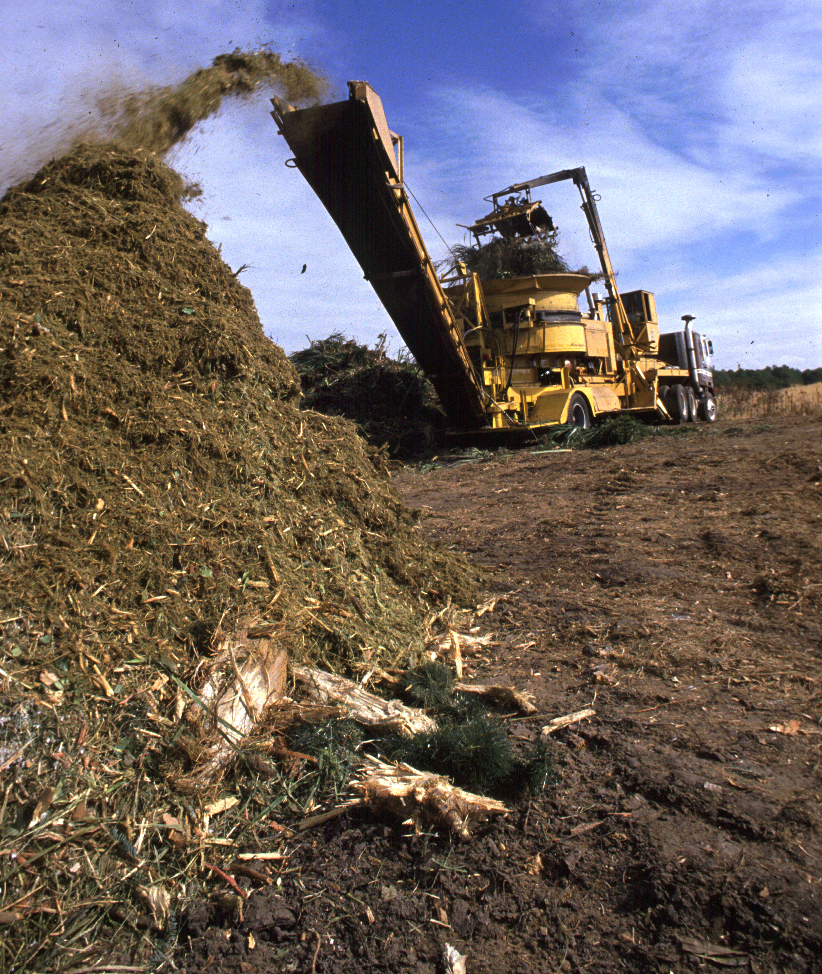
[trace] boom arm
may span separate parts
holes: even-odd
[[[638,357],[638,352],[635,346],[636,337],[616,286],[615,276],[606,244],[595,201],[595,197],[589,185],[585,168],[580,167],[553,173],[528,181],[515,184],[492,195],[494,199],[508,194],[521,192],[567,179],[571,179],[578,188],[582,201],[582,208],[587,220],[593,243],[598,254],[612,310],[614,330],[614,339],[618,350],[625,361],[632,361]]]
[[[430,379],[453,426],[463,430],[478,429],[487,424],[486,395],[463,345],[460,321],[443,290],[409,205],[380,98],[365,82],[349,82],[350,100],[296,111],[278,99],[271,100],[276,110],[272,113],[294,155],[296,165],[329,212],[418,364]]]

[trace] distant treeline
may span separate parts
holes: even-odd
[[[783,365],[775,366],[758,369],[714,370],[713,374],[716,387],[732,387],[752,389],[779,389],[822,382],[822,368],[800,370]]]

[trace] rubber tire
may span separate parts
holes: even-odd
[[[685,389],[688,413],[686,421],[691,423],[696,422],[698,407],[696,396],[692,387],[686,385]]]
[[[710,394],[706,394],[699,402],[699,415],[702,420],[709,423],[715,422],[718,414],[718,407],[716,397]]]
[[[571,425],[577,426],[586,430],[591,428],[592,424],[592,417],[590,405],[585,397],[579,393],[574,393],[569,400],[567,418],[566,422]]]
[[[676,384],[669,387],[665,399],[665,405],[674,422],[680,424],[688,422],[689,416],[687,394],[684,386],[680,384]]]

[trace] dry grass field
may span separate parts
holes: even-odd
[[[822,382],[805,386],[795,386],[783,389],[754,390],[736,387],[726,387],[718,390],[720,405],[720,415],[726,419],[761,419],[782,416],[822,416]]]

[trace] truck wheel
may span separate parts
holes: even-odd
[[[712,423],[717,419],[718,407],[716,397],[710,394],[706,394],[699,402],[699,413],[701,418],[706,422]]]
[[[665,397],[665,405],[674,422],[681,424],[689,421],[689,412],[686,388],[680,384],[676,384],[669,387]]]
[[[685,389],[687,404],[687,422],[696,422],[697,418],[697,400],[693,388],[688,385]]]
[[[571,397],[569,403],[567,419],[568,424],[586,429],[590,429],[592,424],[592,417],[590,407],[585,397],[578,393],[574,393]]]

